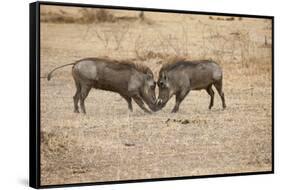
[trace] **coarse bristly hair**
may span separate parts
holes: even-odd
[[[170,59],[163,64],[159,72],[160,73],[166,71],[168,71],[172,69],[181,65],[190,64],[188,65],[193,65],[193,64],[195,65],[199,63],[210,62],[213,60],[188,60],[187,58],[181,57],[174,57]]]
[[[135,63],[129,60],[119,60],[111,59],[107,57],[95,58],[97,57],[94,57],[90,58],[85,58],[77,61],[77,63],[84,60],[89,60],[99,62],[103,62],[109,64],[107,65],[113,69],[117,69],[115,70],[122,69],[134,69],[140,72],[145,74],[149,74],[153,76],[153,73],[150,68],[142,64]]]

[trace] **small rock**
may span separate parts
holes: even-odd
[[[135,144],[133,143],[126,143],[123,145],[130,147],[131,146],[135,146]]]
[[[170,121],[170,118],[169,118],[164,122],[167,123]]]
[[[191,122],[187,119],[184,120],[180,123],[183,124],[187,124]]]

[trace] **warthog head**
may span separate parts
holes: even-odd
[[[166,73],[164,73],[164,72],[160,74],[157,83],[159,90],[159,94],[156,102],[157,108],[157,110],[159,110],[163,108],[166,104],[170,98],[173,94],[171,93],[173,92],[172,89],[171,81],[169,81],[169,79]]]
[[[156,81],[155,83],[154,78],[152,72],[147,74],[146,74],[143,81],[143,85],[141,91],[142,98],[152,111],[155,111],[156,107],[156,97],[155,93]]]

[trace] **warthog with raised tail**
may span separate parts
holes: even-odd
[[[73,65],[72,70],[72,75],[74,79],[76,87],[76,92],[73,98],[74,102],[74,112],[79,112],[78,102],[80,101],[80,107],[82,112],[86,113],[84,102],[91,88],[93,88],[120,93],[119,94],[128,102],[128,107],[132,112],[132,98],[145,112],[150,113],[150,112],[145,106],[144,102],[148,105],[150,109],[154,111],[156,102],[155,91],[156,82],[154,81],[154,77],[152,71],[147,67],[143,65],[140,65],[125,61],[118,61],[106,59],[98,58],[85,58],[69,64],[63,65],[52,70],[48,75],[48,80],[50,80],[53,72],[58,69],[66,66]]]
[[[210,100],[209,109],[211,109],[213,105],[214,101],[214,92],[212,86],[214,85],[218,92],[221,98],[222,102],[222,107],[226,108],[224,93],[222,89],[223,75],[222,70],[219,65],[214,62],[215,61],[207,60],[190,61],[182,60],[170,64],[166,64],[161,68],[159,72],[159,76],[157,84],[159,88],[159,95],[157,101],[157,110],[162,109],[166,104],[170,98],[174,95],[176,96],[176,102],[172,112],[173,113],[178,112],[180,104],[191,90],[200,90],[205,89],[210,96]]]

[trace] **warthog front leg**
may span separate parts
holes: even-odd
[[[176,102],[174,107],[171,113],[175,113],[178,112],[179,108],[180,105],[183,100],[189,92],[189,90],[182,90],[181,92],[177,93],[176,94]]]
[[[145,105],[142,100],[141,97],[140,97],[136,95],[137,96],[133,96],[134,101],[139,105],[139,107],[147,113],[151,113],[145,106]]]
[[[121,95],[121,97],[122,97],[127,101],[128,105],[128,109],[132,112],[133,111],[132,102],[132,98],[126,95]]]

